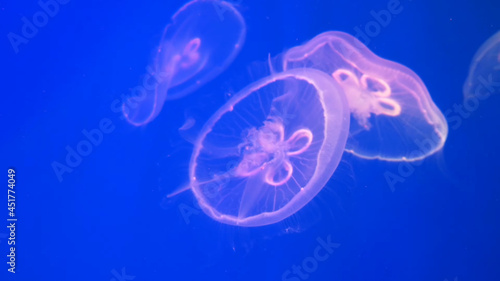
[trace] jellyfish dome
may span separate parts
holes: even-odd
[[[243,18],[233,5],[227,2],[219,0],[194,0],[186,4],[173,15],[171,22],[165,29],[159,45],[154,64],[154,72],[155,84],[153,88],[140,97],[133,97],[123,104],[123,112],[129,123],[136,126],[142,126],[152,121],[161,111],[166,100],[178,99],[193,92],[225,70],[234,59],[242,47],[246,33],[246,26]]]
[[[223,223],[242,226],[258,226],[271,224],[287,218],[302,208],[322,189],[334,172],[342,156],[349,131],[349,108],[342,90],[332,78],[323,72],[313,69],[293,69],[266,77],[251,84],[234,96],[207,121],[194,144],[194,148],[190,163],[190,186],[202,210],[213,219]]]
[[[313,68],[323,71],[335,79],[346,95],[351,113],[351,125],[349,137],[346,146],[346,150],[360,157],[370,159],[380,159],[394,161],[408,161],[421,159],[441,149],[447,137],[448,127],[445,118],[432,100],[426,87],[419,77],[410,69],[400,64],[378,57],[353,36],[342,32],[335,32],[331,31],[320,34],[303,45],[292,48],[283,55],[283,69]]]
[[[474,98],[483,100],[489,97],[493,93],[497,92],[500,84],[500,30],[482,44],[473,57],[470,67],[468,76],[463,87],[464,98],[467,99],[475,99]]]

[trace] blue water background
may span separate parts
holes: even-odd
[[[15,53],[7,37],[8,32],[20,33],[24,16],[31,18],[40,8],[36,1],[2,2],[0,7],[2,107],[0,118],[2,136],[0,140],[1,173],[5,173],[0,199],[1,215],[6,218],[6,170],[13,167],[17,174],[17,274],[7,273],[7,240],[0,236],[0,280],[283,280],[283,273],[313,255],[319,239],[330,239],[341,245],[309,275],[307,280],[370,281],[389,281],[500,280],[500,148],[500,95],[484,100],[456,129],[451,128],[444,150],[427,159],[391,188],[384,177],[387,172],[398,174],[398,163],[361,160],[346,154],[331,181],[307,207],[285,223],[261,228],[241,228],[219,224],[198,211],[186,218],[181,212],[184,207],[195,208],[192,195],[188,192],[166,201],[165,195],[186,183],[191,146],[176,131],[191,116],[199,127],[233,93],[265,73],[263,65],[269,53],[274,56],[325,31],[336,30],[354,34],[354,27],[364,28],[373,18],[370,12],[386,9],[388,1],[304,1],[242,1],[238,8],[247,22],[247,38],[243,50],[226,72],[185,99],[168,103],[159,117],[146,127],[136,128],[129,125],[111,107],[114,101],[140,83],[146,67],[150,63],[165,25],[184,1],[146,1],[72,1],[60,6],[60,11]],[[408,66],[422,78],[436,104],[443,112],[463,103],[462,87],[473,54],[486,39],[500,29],[500,1],[442,1],[400,0],[403,10],[369,42],[368,47],[378,55]],[[54,160],[64,164],[68,146],[74,148],[85,138],[81,131],[96,129],[104,118],[109,118],[114,128],[72,172],[64,174],[60,182],[52,167]],[[7,234],[2,218],[0,234]]]

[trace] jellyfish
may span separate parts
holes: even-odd
[[[246,32],[246,27],[243,17],[230,3],[218,0],[195,0],[186,4],[173,15],[171,22],[165,29],[154,62],[154,76],[156,80],[154,89],[141,95],[129,98],[122,106],[123,113],[129,123],[136,126],[144,125],[156,118],[161,111],[166,100],[178,99],[191,93],[224,71],[234,59],[242,47]]]
[[[474,56],[471,63],[468,76],[464,84],[463,89],[464,99],[479,99],[483,100],[489,97],[493,93],[500,91],[500,31],[499,31],[496,33],[483,43]]]
[[[283,54],[283,69],[314,68],[329,74],[343,90],[346,96],[351,114],[351,124],[349,136],[345,150],[361,158],[394,161],[411,161],[421,159],[441,149],[447,137],[448,127],[444,117],[431,98],[426,87],[418,75],[408,68],[400,64],[378,57],[353,36],[342,32],[331,31],[320,34],[303,45],[292,48]]]
[[[205,123],[194,143],[194,147],[190,162],[189,174],[190,180],[189,186],[203,211],[212,218],[223,223],[242,226],[259,226],[271,224],[282,220],[294,214],[312,199],[325,185],[337,167],[343,154],[349,131],[349,108],[343,90],[336,81],[323,72],[313,69],[292,69],[287,71],[273,74],[251,84],[232,97]]]

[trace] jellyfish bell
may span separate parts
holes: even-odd
[[[172,16],[171,23],[165,28],[154,63],[154,69],[152,73],[156,80],[155,86],[140,97],[132,97],[123,104],[123,113],[129,123],[135,126],[142,126],[154,120],[162,109],[165,101],[181,98],[193,92],[203,85],[217,76],[227,68],[242,48],[246,32],[246,26],[243,18],[233,5],[227,2],[218,0],[195,0],[189,2],[182,7]],[[221,17],[221,8],[224,12]],[[129,106],[133,102],[135,106]]]
[[[482,44],[475,54],[471,62],[468,75],[463,87],[464,99],[478,99],[483,100],[487,98],[492,94],[500,90],[500,30]]]
[[[162,38],[156,61],[157,70],[172,74],[169,80],[164,85],[169,91],[166,96],[167,100],[180,98],[190,93],[219,74],[231,63],[242,48],[246,33],[246,27],[243,17],[231,3],[218,0],[199,0],[190,2],[181,8],[172,18],[172,24],[167,27]],[[221,7],[225,10],[223,17],[219,16]]]
[[[260,226],[276,223],[294,214],[310,201],[324,186],[335,170],[341,158],[347,138],[349,125],[349,111],[347,102],[339,87],[332,78],[320,71],[312,69],[294,69],[284,72],[276,73],[255,82],[248,86],[233,97],[213,115],[205,124],[195,143],[190,163],[190,187],[203,211],[212,218],[223,223],[242,226]]]
[[[361,158],[395,161],[412,161],[421,159],[440,150],[443,146],[447,136],[448,128],[445,118],[432,100],[426,87],[417,74],[403,65],[378,57],[353,36],[342,32],[330,31],[318,35],[303,45],[292,48],[283,55],[283,69],[314,68],[324,72],[331,76],[340,86],[345,94],[348,102],[352,118],[349,138],[345,150]]]

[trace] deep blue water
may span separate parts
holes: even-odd
[[[387,10],[388,0],[320,1],[257,1],[241,0],[238,8],[247,22],[247,38],[241,53],[224,73],[189,96],[169,103],[156,120],[141,128],[132,127],[111,109],[114,103],[138,84],[153,56],[164,27],[184,1],[66,1],[30,39],[14,48],[7,37],[10,32],[21,33],[25,17],[30,19],[43,8],[35,0],[0,4],[2,108],[0,112],[1,130],[1,173],[5,174],[1,189],[2,220],[0,224],[0,280],[284,280],[284,273],[311,260],[317,247],[329,240],[336,245],[310,273],[287,275],[290,280],[402,280],[451,281],[500,280],[500,126],[500,92],[481,102],[475,111],[451,125],[445,148],[417,165],[364,160],[345,154],[334,176],[316,198],[290,219],[271,226],[248,228],[225,225],[212,220],[197,209],[190,191],[168,200],[164,196],[188,182],[187,172],[192,146],[177,131],[188,117],[194,118],[197,128],[234,93],[265,73],[262,68],[269,53],[274,56],[325,31],[338,30],[352,34],[374,20],[371,11]],[[462,88],[473,55],[483,42],[500,29],[500,3],[495,1],[443,1],[401,0],[402,11],[366,43],[379,56],[404,64],[416,72],[425,83],[436,105],[444,112],[463,102]],[[100,128],[102,121],[108,129],[101,141],[68,172],[59,179],[53,168],[54,161],[65,163],[68,152],[86,138],[82,131]],[[10,167],[16,170],[16,274],[8,273],[7,171]],[[390,186],[384,176],[388,172],[404,174],[402,181]]]

